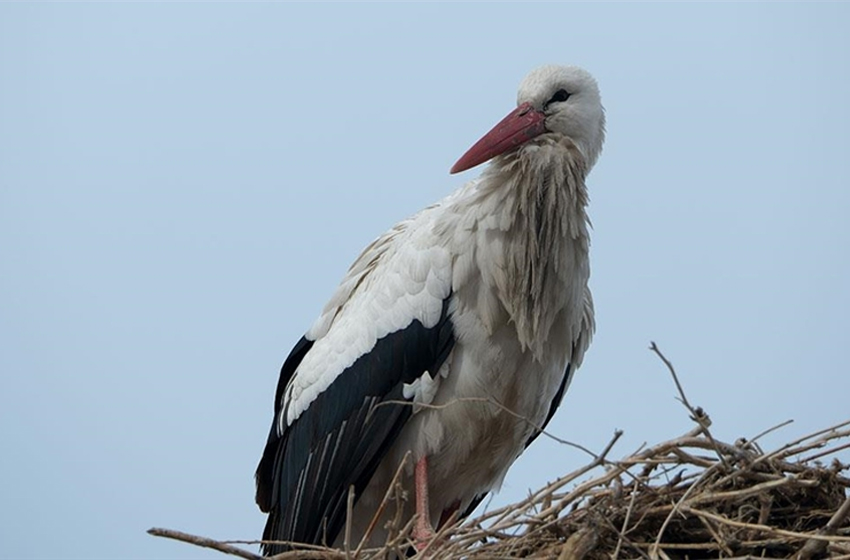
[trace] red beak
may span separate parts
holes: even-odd
[[[510,113],[491,130],[468,150],[454,165],[450,170],[452,174],[464,171],[487,161],[496,156],[518,147],[533,138],[547,131],[545,127],[545,116],[543,112],[534,109],[530,103],[523,103]]]

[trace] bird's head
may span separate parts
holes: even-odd
[[[593,166],[600,153],[604,139],[605,119],[599,91],[596,81],[587,71],[577,67],[548,65],[535,69],[524,78],[518,92],[518,107],[510,113],[463,155],[451,169],[451,174],[464,171],[514,149],[545,133],[559,134],[571,139],[586,158],[587,169]]]

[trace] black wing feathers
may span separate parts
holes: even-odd
[[[572,377],[571,364],[568,362],[561,384],[552,401],[546,418],[543,423],[540,430],[535,429],[533,433],[526,442],[525,447],[526,449],[541,434],[553,417],[561,403],[567,387]]]
[[[426,328],[416,319],[407,327],[379,339],[369,352],[361,356],[335,379],[279,438],[274,437],[274,425],[257,473],[259,505],[269,504],[270,513],[264,533],[264,540],[280,540],[331,545],[344,524],[348,489],[352,484],[358,497],[368,483],[381,460],[394,442],[412,412],[412,407],[405,404],[392,404],[387,401],[403,401],[403,384],[412,382],[426,371],[436,375],[454,345],[453,328],[448,318],[448,297],[443,303],[441,318],[434,327]],[[278,389],[279,397],[309,347],[302,340],[284,364]],[[274,554],[286,550],[284,546],[264,546],[265,554]]]
[[[276,422],[273,420],[266,446],[255,476],[256,482],[256,502],[263,513],[271,510],[271,505],[274,482],[274,471],[276,444],[279,438],[276,428]],[[303,358],[313,345],[312,341],[303,336],[289,354],[281,368],[274,404],[275,420],[282,405],[282,396],[286,386]]]

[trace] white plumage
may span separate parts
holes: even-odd
[[[550,419],[589,344],[594,327],[593,306],[589,288],[589,231],[585,177],[598,158],[604,137],[604,115],[596,82],[586,71],[573,67],[545,66],[530,73],[520,85],[517,108],[477,144],[452,168],[455,172],[494,158],[481,177],[386,232],[363,250],[316,321],[283,366],[275,403],[275,421],[257,474],[259,506],[270,513],[264,539],[339,543],[349,485],[357,491],[351,530],[356,541],[363,537],[396,469],[407,452],[412,452],[414,464],[402,482],[418,495],[429,495],[421,515],[439,521],[453,512],[467,513],[489,492],[499,488],[511,464]],[[373,545],[384,542],[383,523],[368,538]],[[425,538],[429,525],[420,523],[417,538]],[[266,545],[268,554],[286,549],[282,546]]]

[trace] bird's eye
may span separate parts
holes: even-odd
[[[564,89],[559,89],[546,104],[547,106],[554,102],[561,102],[565,101],[569,98],[571,94]]]

